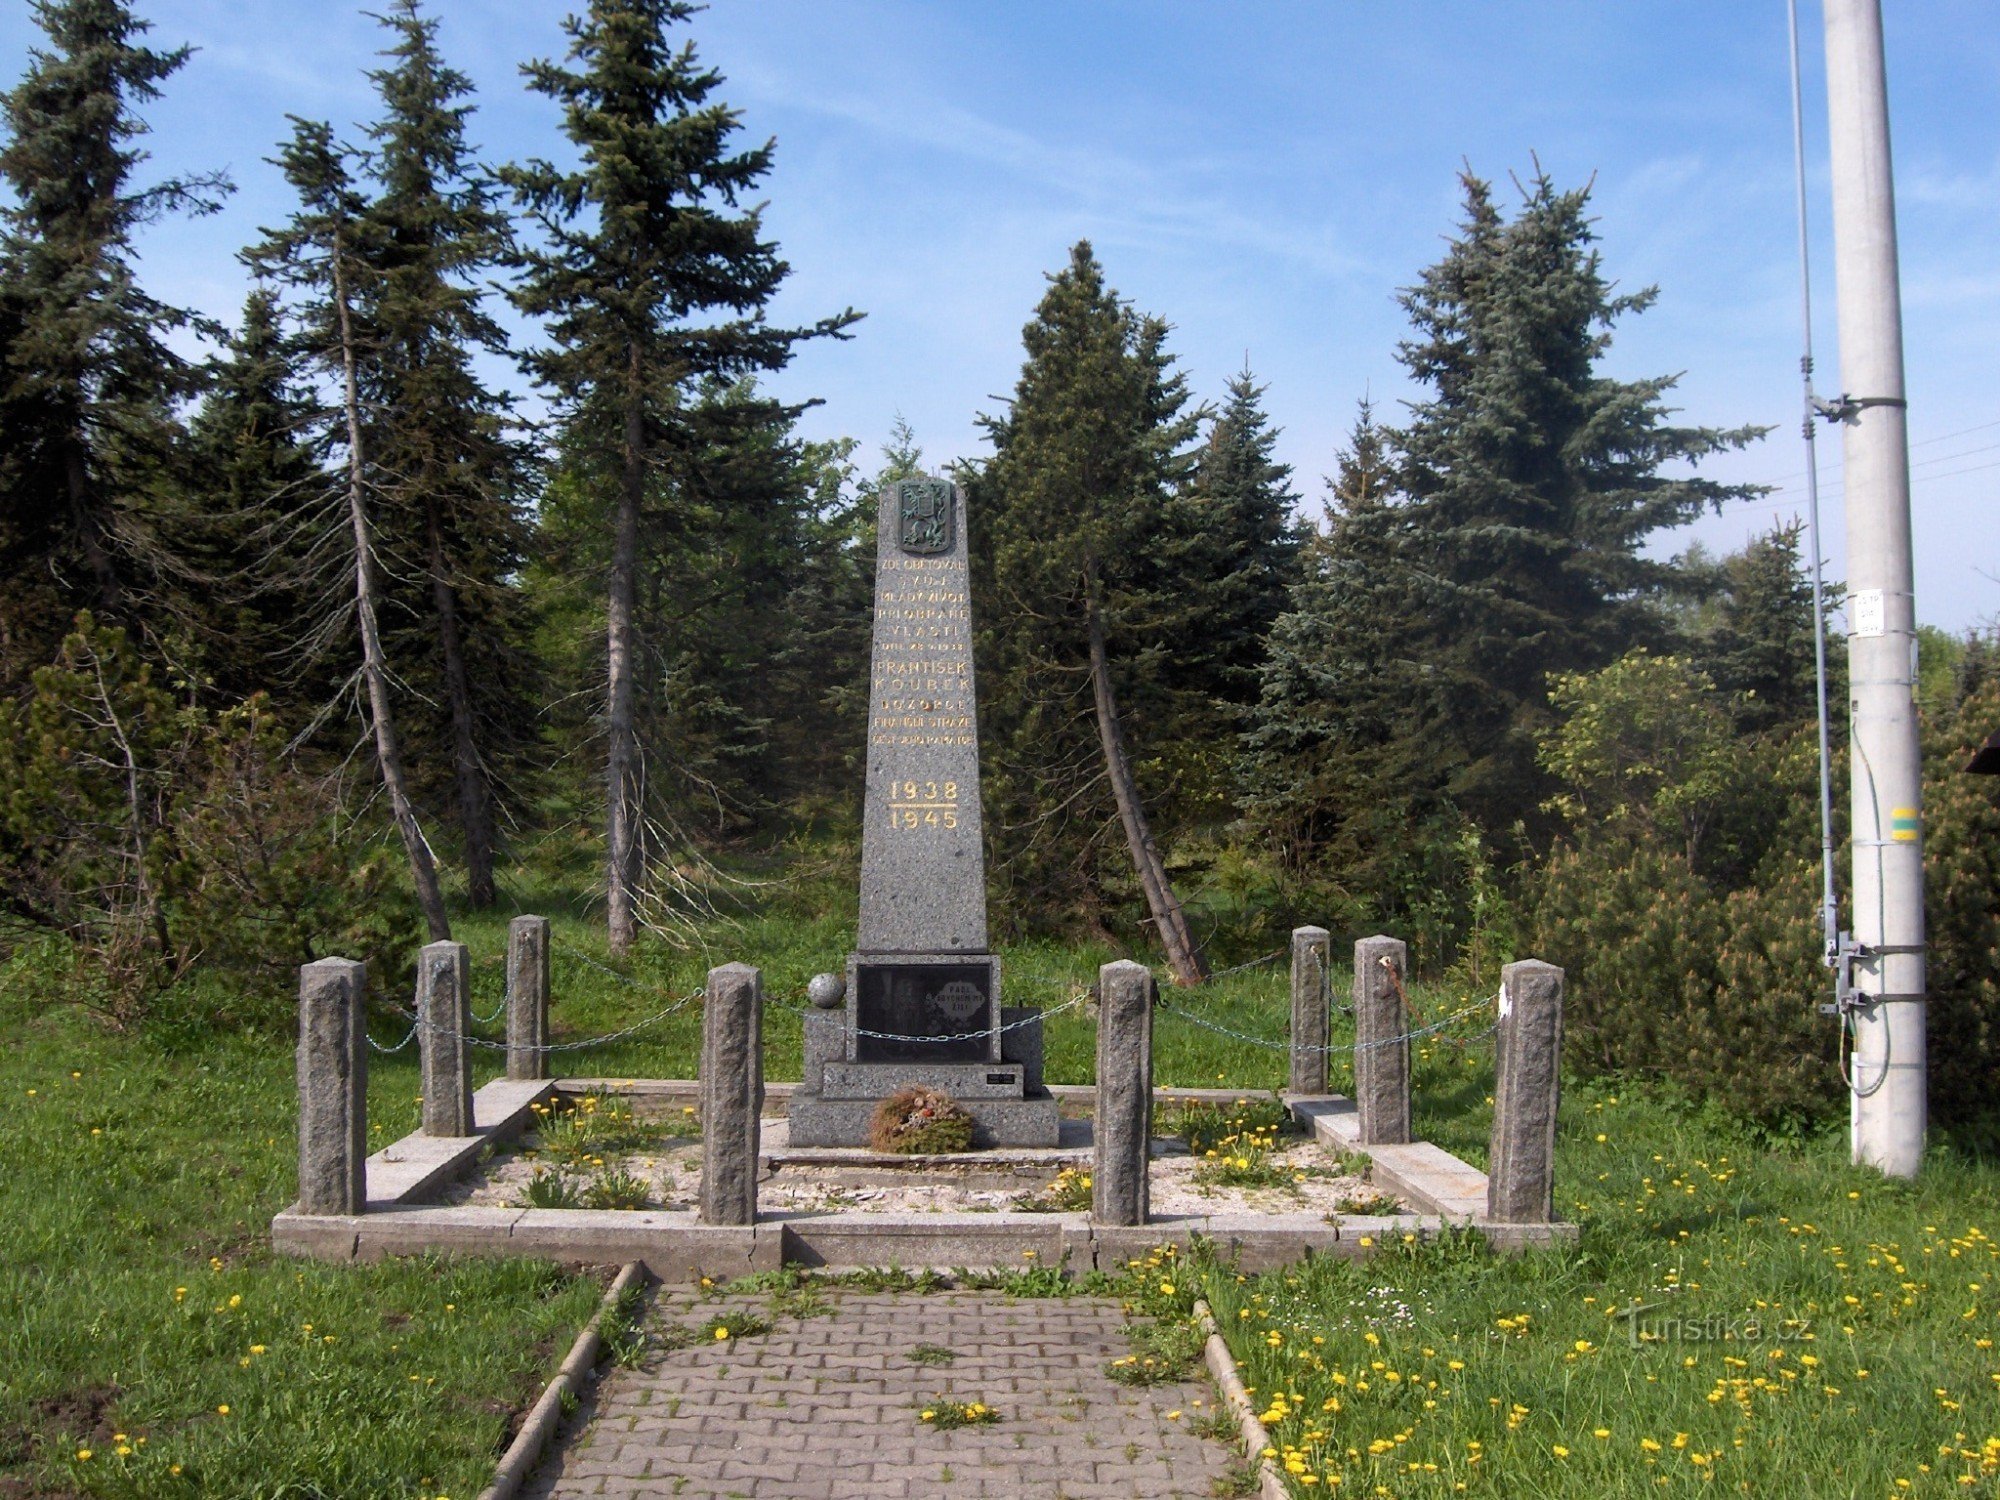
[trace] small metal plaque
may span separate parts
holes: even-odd
[[[900,484],[899,543],[904,551],[916,555],[934,555],[951,551],[955,542],[953,491],[950,482],[934,479],[905,480]]]

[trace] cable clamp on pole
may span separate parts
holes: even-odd
[[[1907,401],[1900,397],[1856,397],[1844,394],[1831,400],[1810,396],[1813,409],[1821,418],[1829,422],[1852,425],[1856,423],[1862,410],[1871,407],[1890,407],[1907,410]]]

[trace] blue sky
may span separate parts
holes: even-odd
[[[1781,490],[1661,544],[1728,548],[1804,508],[1796,367],[1799,332],[1783,0],[1537,0],[1536,4],[1130,0],[719,0],[688,29],[753,138],[778,138],[767,221],[794,270],[775,315],[802,321],[852,305],[868,314],[851,341],[811,348],[781,380],[783,394],[825,400],[805,420],[809,436],[853,435],[871,459],[900,412],[934,463],[984,452],[974,419],[1014,385],[1023,324],[1071,242],[1088,236],[1121,293],[1175,325],[1172,345],[1199,396],[1213,400],[1248,357],[1312,515],[1359,396],[1370,391],[1391,421],[1409,389],[1392,355],[1405,326],[1394,295],[1436,256],[1455,219],[1460,162],[1500,182],[1538,159],[1563,186],[1593,179],[1607,271],[1625,287],[1658,284],[1659,306],[1622,328],[1609,367],[1624,376],[1685,371],[1678,395],[1688,420],[1777,430],[1711,472]],[[1886,22],[1905,296],[1919,618],[1957,630],[2000,615],[2000,30],[1977,0],[1892,0]],[[248,285],[233,253],[289,208],[268,156],[292,112],[353,126],[375,108],[366,80],[380,32],[360,11],[298,0],[140,0],[157,42],[200,48],[149,115],[158,170],[229,169],[240,190],[221,215],[147,230],[143,272],[153,293],[230,318]],[[561,52],[560,0],[435,0],[445,52],[480,88],[473,135],[491,159],[561,154],[553,107],[519,87],[518,62]],[[1808,146],[1822,390],[1839,389],[1817,4],[1804,0]],[[38,35],[20,4],[0,7],[0,73],[16,77]],[[1843,567],[1838,440],[1821,446],[1832,574]]]

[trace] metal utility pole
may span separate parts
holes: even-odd
[[[1927,1111],[1921,764],[1914,694],[1916,648],[1901,312],[1880,0],[1824,0],[1842,397],[1827,410],[1843,424],[1847,530],[1850,705],[1853,760],[1851,777],[1853,936],[1843,947],[1842,1022],[1851,1030],[1852,1158],[1894,1177],[1915,1177],[1922,1161]]]

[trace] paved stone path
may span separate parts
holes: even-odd
[[[1006,1496],[1048,1500],[1165,1500],[1225,1493],[1238,1453],[1189,1430],[1214,1404],[1205,1382],[1132,1388],[1110,1381],[1103,1368],[1129,1351],[1120,1305],[1102,1298],[1016,1300],[995,1293],[873,1294],[830,1287],[825,1316],[775,1318],[772,1332],[719,1342],[709,1337],[607,1374],[526,1491],[537,1500],[583,1497],[810,1497],[815,1500]],[[648,1316],[651,1331],[707,1326],[728,1309],[765,1311],[766,1298],[702,1299],[674,1289],[660,1294]],[[937,1431],[919,1420],[921,1406],[941,1396],[988,1403],[1003,1415],[996,1425]],[[911,1353],[925,1345],[952,1353],[921,1364]]]

